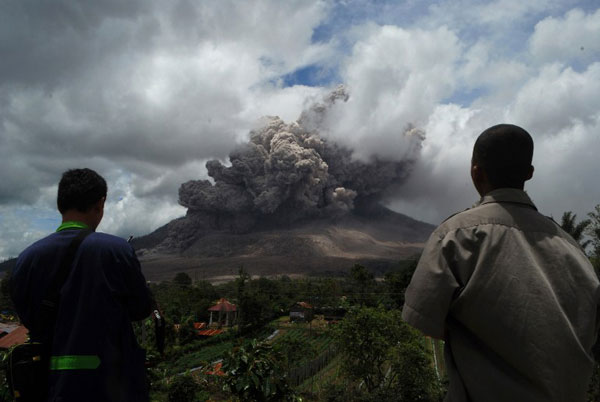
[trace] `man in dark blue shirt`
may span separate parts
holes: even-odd
[[[93,232],[83,240],[76,253],[67,278],[61,289],[55,328],[45,328],[46,334],[31,334],[39,340],[52,339],[47,401],[75,402],[88,401],[148,401],[148,390],[144,367],[145,353],[137,344],[130,321],[144,319],[151,313],[152,299],[133,248],[123,239],[103,233]],[[30,246],[19,256],[12,280],[12,296],[16,310],[23,324],[29,328],[35,328],[41,303],[70,243],[82,229],[95,230],[103,216],[107,188],[105,180],[91,169],[74,169],[64,173],[59,184],[57,204],[63,220],[56,232]]]

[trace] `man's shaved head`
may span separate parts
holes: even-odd
[[[480,167],[486,174],[490,185],[494,188],[501,188],[506,187],[522,189],[525,181],[529,179],[533,171],[532,160],[534,146],[532,138],[527,131],[520,127],[508,124],[501,124],[486,129],[476,140],[473,151],[472,164]]]

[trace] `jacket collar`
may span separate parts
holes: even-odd
[[[525,191],[517,189],[511,188],[500,188],[492,191],[486,194],[476,205],[481,205],[491,203],[512,203],[523,204],[537,210],[536,206]]]

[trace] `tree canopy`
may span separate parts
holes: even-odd
[[[402,321],[399,310],[386,310],[382,308],[361,307],[348,313],[336,329],[337,345],[341,354],[343,371],[357,384],[363,384],[366,392],[380,401],[425,401],[438,399],[440,387],[430,358],[423,344],[422,336]]]
[[[563,213],[560,225],[562,229],[573,237],[573,239],[579,243],[581,247],[585,250],[591,242],[591,240],[585,240],[583,237],[587,229],[591,223],[591,219],[585,219],[576,224],[576,217],[578,216],[571,211],[567,211]]]

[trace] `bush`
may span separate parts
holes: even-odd
[[[382,308],[370,308],[364,307],[350,312],[335,330],[337,345],[342,357],[342,368],[346,375],[357,384],[363,384],[364,396],[357,389],[353,400],[404,401],[412,402],[419,401],[432,401],[439,400],[442,392],[440,383],[437,378],[429,356],[423,344],[423,336],[403,322],[398,310],[387,311]]]
[[[248,344],[236,347],[232,352],[228,353],[223,363],[222,370],[226,373],[224,378],[226,390],[242,401],[251,401],[270,402],[290,400],[296,400],[296,396],[290,387],[283,369],[278,362],[279,358],[268,343],[253,340]]]
[[[168,402],[180,402],[197,401],[196,394],[199,390],[199,387],[192,376],[188,374],[183,375],[179,375],[175,376],[171,382],[168,387]]]

